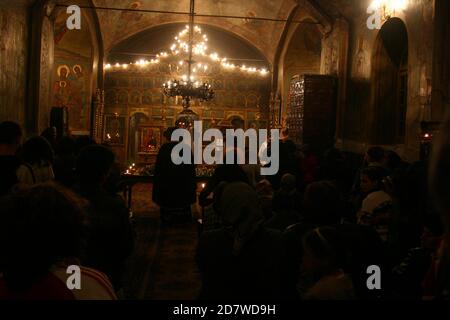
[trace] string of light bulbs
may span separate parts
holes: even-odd
[[[219,63],[226,70],[236,70],[249,73],[250,74],[258,74],[264,77],[270,73],[267,68],[258,68],[244,65],[239,65],[229,62],[226,57],[220,57],[217,52],[209,52],[207,44],[209,40],[207,35],[202,33],[202,29],[198,26],[194,26],[194,39],[192,51],[194,56],[206,58],[215,63]],[[167,58],[180,56],[189,52],[189,44],[186,38],[189,34],[190,27],[188,25],[174,38],[175,42],[170,46],[170,53],[162,51],[153,59],[141,59],[134,62],[122,64],[118,63],[114,64],[108,63],[104,65],[104,70],[111,71],[126,70],[130,68],[143,68],[160,63]],[[195,73],[202,71],[206,72],[209,68],[208,63],[198,63],[192,71]],[[177,64],[181,67],[185,64],[185,60],[179,60]],[[193,76],[191,76],[191,80],[193,80]]]

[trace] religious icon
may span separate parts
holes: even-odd
[[[57,68],[57,73],[60,78],[60,80],[65,80],[70,74],[70,68],[66,65],[62,65]]]
[[[147,143],[147,148],[151,151],[155,150],[157,146],[158,145],[153,133],[153,130],[150,129],[148,134]]]
[[[109,144],[123,145],[125,142],[125,117],[117,115],[105,115],[105,134],[104,141],[111,143]]]
[[[53,88],[54,98],[54,106],[68,106],[70,102],[71,94],[71,88],[70,83],[68,77],[70,74],[70,68],[66,65],[62,65],[57,68],[57,74],[59,78],[55,83]]]
[[[83,71],[81,66],[77,64],[73,68],[74,73],[77,78],[80,78],[84,76]]]
[[[140,135],[139,152],[144,153],[157,153],[161,144],[161,131],[162,129],[158,127],[152,127],[144,126],[139,129],[140,131]]]

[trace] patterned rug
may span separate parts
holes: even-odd
[[[159,209],[151,200],[151,184],[139,184],[133,188],[133,202],[132,206],[136,236],[136,245],[133,255],[129,258],[125,280],[124,298],[132,300],[191,300],[196,299],[201,285],[195,262],[195,252],[198,238],[197,227],[194,222],[185,224],[161,228],[159,217]]]

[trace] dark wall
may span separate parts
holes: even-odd
[[[13,5],[14,1],[9,1],[12,3],[3,3],[0,7],[0,104],[0,121],[8,120],[15,121],[23,125],[25,124],[26,96],[26,79],[28,35],[28,23],[29,19],[27,5]]]

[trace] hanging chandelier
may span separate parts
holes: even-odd
[[[181,51],[188,53],[188,60],[186,60],[188,67],[188,72],[187,76],[183,76],[182,80],[175,79],[163,84],[163,91],[166,96],[171,97],[182,97],[183,101],[184,113],[189,109],[191,100],[195,99],[203,102],[212,100],[215,95],[211,85],[207,82],[194,81],[192,66],[195,62],[193,59],[193,53],[200,54],[205,52],[207,38],[204,34],[200,41],[194,41],[194,37],[199,34],[201,35],[200,27],[194,26],[195,6],[195,0],[191,0],[190,5],[190,17],[189,26],[176,37],[177,44],[174,44],[171,48],[173,53],[177,54]],[[189,36],[188,42],[184,41],[185,35]]]
[[[214,92],[208,82],[201,83],[190,80],[172,80],[174,81],[169,81],[163,85],[164,94],[169,97],[174,97],[181,96],[184,100],[191,101],[191,99],[196,99],[202,102],[212,100],[214,97]]]

